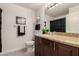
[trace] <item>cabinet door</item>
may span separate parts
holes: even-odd
[[[52,48],[53,48],[53,42],[45,39],[42,39],[42,55],[45,56],[52,56],[54,51]]]
[[[78,48],[70,46],[64,44],[58,43],[56,43],[56,47],[55,45],[56,49],[56,51],[58,56],[77,56],[78,54]]]
[[[42,43],[41,38],[36,36],[35,39],[35,55],[37,56],[41,56],[41,52],[42,46],[41,45]]]

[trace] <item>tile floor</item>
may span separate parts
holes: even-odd
[[[6,54],[0,56],[34,56],[34,49],[28,49],[30,50],[25,49],[21,49],[21,50],[13,52]]]

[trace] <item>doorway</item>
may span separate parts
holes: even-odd
[[[0,52],[2,52],[2,43],[1,36],[1,32],[2,20],[2,16],[1,18],[2,14],[1,16],[2,12],[2,9],[0,7]]]

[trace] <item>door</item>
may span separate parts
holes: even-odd
[[[2,47],[1,36],[1,28],[2,22],[1,17],[2,9],[0,7],[0,52],[2,52]]]

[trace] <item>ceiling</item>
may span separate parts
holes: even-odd
[[[46,3],[16,3],[16,4],[26,8],[29,8],[35,11],[39,9],[39,8],[45,4]]]
[[[69,8],[73,7],[77,5],[79,5],[79,3],[63,3],[61,4],[60,4],[51,9],[47,10],[46,9],[46,14],[51,16],[54,17],[62,16],[63,15],[68,14],[69,10]]]
[[[68,14],[69,10],[69,8],[73,7],[77,5],[79,5],[79,3],[61,3],[59,4],[53,8],[48,10],[46,10],[46,14],[53,17],[57,17],[63,15]],[[39,9],[40,7],[45,5],[46,4],[48,3],[16,3],[17,5],[27,8],[29,8],[35,11]]]

